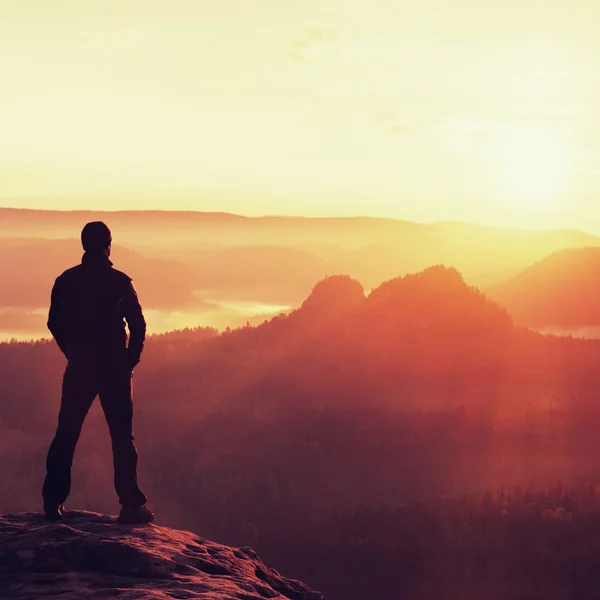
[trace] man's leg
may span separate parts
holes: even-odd
[[[146,504],[146,497],[139,488],[137,480],[137,469],[138,455],[134,444],[133,427],[133,401],[131,372],[125,367],[120,366],[102,375],[100,386],[100,399],[110,432],[112,444],[114,467],[114,485],[121,505],[136,509]]]
[[[71,481],[71,469],[75,450],[85,418],[97,394],[95,374],[79,367],[75,368],[69,364],[65,371],[63,379],[61,404],[56,433],[49,450],[46,463],[47,471],[42,493],[45,507],[56,507],[64,503],[70,493]]]

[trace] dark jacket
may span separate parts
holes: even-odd
[[[103,254],[85,253],[81,264],[66,271],[56,279],[52,292],[48,323],[48,327],[60,348],[69,361],[84,360],[111,362],[125,360],[132,369],[139,361],[145,341],[146,324],[136,291],[130,277],[112,267],[112,262]],[[130,330],[129,343],[126,329],[125,320]]]

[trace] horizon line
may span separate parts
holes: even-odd
[[[394,217],[359,215],[343,215],[309,216],[294,214],[277,214],[252,215],[223,211],[211,211],[176,209],[138,209],[134,208],[128,209],[50,209],[5,206],[0,204],[0,211],[39,213],[55,213],[75,215],[79,213],[92,214],[105,214],[109,215],[167,213],[175,215],[179,214],[183,215],[188,214],[211,216],[234,217],[240,219],[255,220],[270,219],[316,221],[354,221],[363,220],[401,223],[422,226],[463,225],[501,231],[514,231],[532,233],[574,233],[587,235],[600,238],[600,234],[593,233],[582,229],[566,228],[546,228],[536,229],[521,227],[495,225],[482,222],[447,219],[432,221],[419,221]]]

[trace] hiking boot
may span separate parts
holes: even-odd
[[[119,522],[125,524],[147,524],[154,521],[154,514],[145,504],[140,507],[123,506],[120,512],[118,519]]]
[[[44,511],[46,518],[50,521],[56,521],[61,520],[65,511],[65,508],[63,504],[57,505],[50,505],[44,504]]]

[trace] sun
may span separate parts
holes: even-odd
[[[495,184],[498,192],[503,198],[521,204],[535,205],[551,203],[566,189],[568,175],[568,166],[571,153],[568,145],[560,133],[550,128],[527,126],[504,126],[500,129],[496,130],[490,140],[489,153],[492,159]]]

